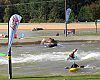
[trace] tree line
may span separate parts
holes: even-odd
[[[30,23],[39,22],[65,22],[65,0],[0,0],[0,23],[7,22],[8,22],[9,19],[11,15],[16,14],[17,14],[21,15],[23,19],[22,18],[22,22],[27,23],[32,22]],[[100,19],[100,0],[66,0],[67,4],[67,8],[70,7],[72,11],[71,10],[71,14],[69,20],[71,22],[81,21],[82,22],[86,21],[90,22],[91,21],[95,21],[96,19]]]

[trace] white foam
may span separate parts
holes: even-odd
[[[22,54],[20,58],[16,58],[12,61],[17,62],[21,62],[19,61],[24,62],[30,62],[41,61],[45,61],[49,60],[52,61],[65,60],[67,56],[68,55],[64,52],[55,52],[51,53],[49,52],[47,53],[43,53],[36,55],[29,54],[25,55],[27,54]]]
[[[98,60],[100,57],[100,52],[92,52],[85,55],[85,56],[81,58],[83,60],[93,58]]]
[[[67,59],[68,53],[69,52],[57,52],[49,53],[51,52],[47,52],[45,53],[37,54],[31,55],[33,54],[22,54],[18,57],[12,57],[12,63],[19,63],[28,62],[32,62],[39,61],[37,62],[45,61],[49,61],[47,60],[52,61],[65,60]],[[7,64],[8,62],[8,60],[6,59],[0,59],[1,64]]]
[[[32,54],[26,53],[28,54],[24,53],[26,54],[20,54],[20,55],[16,57],[17,56],[12,56],[12,63],[18,63],[29,62],[27,63],[31,62],[29,63],[33,62],[37,62],[36,61],[40,62],[47,61],[61,61],[59,60],[66,61],[68,57],[68,55],[72,52],[67,52],[69,51],[65,52],[51,52],[53,53],[49,52],[38,54]],[[90,58],[94,58],[99,60],[100,56],[100,52],[81,52],[80,54],[76,54],[81,60],[90,59]],[[7,58],[0,58],[0,64],[8,64],[8,62]]]
[[[5,57],[0,57],[0,64],[7,64],[8,62],[7,58]]]

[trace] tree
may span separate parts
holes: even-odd
[[[75,15],[72,9],[70,16],[69,17],[69,22],[75,22]]]
[[[3,6],[2,8],[3,2],[2,0],[0,2],[0,22],[3,22],[4,10]]]
[[[5,0],[4,4],[9,6],[6,6],[5,10],[4,11],[5,14],[3,18],[4,20],[4,22],[8,22],[10,17],[12,14],[12,7],[8,5],[11,5],[11,1],[9,0]]]
[[[29,5],[25,4],[22,4],[16,7],[19,14],[23,17],[22,21],[25,22],[29,22],[30,18],[30,13],[29,12],[30,8],[29,10]]]
[[[8,18],[12,15],[16,13],[22,16],[23,18],[22,17],[22,22],[64,22],[65,20],[65,13],[64,4],[64,0],[0,0],[0,22],[8,22]],[[87,18],[89,19],[88,21],[94,20],[92,19],[96,20],[94,19],[100,18],[99,13],[100,15],[100,0],[67,0],[68,5],[72,10],[69,20],[71,21],[75,21],[75,18],[77,21],[79,17],[81,21],[82,20],[87,20],[86,17],[84,19],[79,16],[85,15],[83,16],[88,15]],[[85,8],[83,9],[87,10],[85,12],[86,14],[84,15],[82,11],[82,9],[85,5]],[[92,15],[93,12],[93,16]],[[93,17],[93,19],[91,18]]]
[[[48,5],[52,7],[50,8],[51,9],[49,14],[49,20],[48,20],[49,22],[58,22],[59,21],[59,22],[62,22],[62,19],[61,16],[64,17],[64,16],[62,16],[62,15],[64,15],[64,8],[61,8],[61,4],[59,2],[53,2],[53,4],[50,5]],[[61,14],[63,14],[61,15]],[[59,6],[60,5],[60,6]]]
[[[93,15],[91,9],[87,6],[83,6],[85,7],[81,7],[78,17],[79,19],[79,21],[93,21]]]

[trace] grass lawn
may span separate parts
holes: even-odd
[[[68,75],[66,76],[14,76],[13,79],[10,80],[100,80],[100,75]],[[8,77],[6,76],[0,76],[0,80],[8,80]]]

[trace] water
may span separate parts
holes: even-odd
[[[12,49],[12,59],[13,75],[33,75],[31,76],[40,75],[60,75],[73,74],[67,71],[69,70],[65,70],[66,65],[68,67],[70,67],[71,66],[73,61],[71,60],[67,61],[68,56],[73,50],[77,48],[78,49],[78,53],[77,51],[76,56],[80,59],[75,61],[75,62],[81,66],[83,65],[86,67],[82,69],[75,73],[74,74],[89,74],[99,73],[100,75],[100,45],[99,43],[83,42],[64,42],[60,43],[60,41],[57,47],[49,48],[47,48],[38,44],[37,45],[33,44],[29,45],[23,45],[13,46]],[[7,57],[0,57],[0,72],[5,75],[9,74],[8,73],[8,61]],[[43,34],[42,32],[43,31],[37,32],[24,31],[20,31],[19,30],[18,35],[21,33],[25,33],[25,37],[30,37],[40,35],[38,36],[43,36],[44,32]],[[5,53],[7,53],[7,46],[2,46],[4,45],[0,46],[0,52]],[[48,32],[48,35],[54,35],[54,33],[52,33]],[[2,34],[2,32],[6,33],[6,31],[0,31]]]
[[[62,75],[71,74],[68,71],[68,70],[63,69],[67,66],[70,67],[73,61],[67,61],[68,56],[72,51],[72,50],[76,48],[78,49],[78,53],[77,51],[76,56],[78,56],[79,60],[74,61],[80,65],[84,65],[85,67],[86,68],[82,69],[76,73],[82,73],[80,74],[87,73],[98,73],[98,71],[96,70],[100,69],[100,58],[99,60],[100,54],[100,47],[99,49],[100,44],[94,43],[93,44],[82,42],[72,42],[66,43],[68,42],[64,43],[58,43],[60,44],[56,47],[52,48],[47,48],[38,44],[39,45],[33,45],[35,44],[30,45],[26,45],[14,46],[12,48],[12,56],[13,70],[13,74],[16,75],[47,75]],[[0,60],[0,66],[2,67],[3,65],[3,69],[1,67],[0,71],[2,71],[3,74],[7,74],[6,70],[7,70],[8,59],[5,57],[1,57]],[[7,46],[2,46],[1,48],[0,46],[0,51],[4,53],[6,53],[7,49]],[[93,69],[94,68],[96,69]]]

